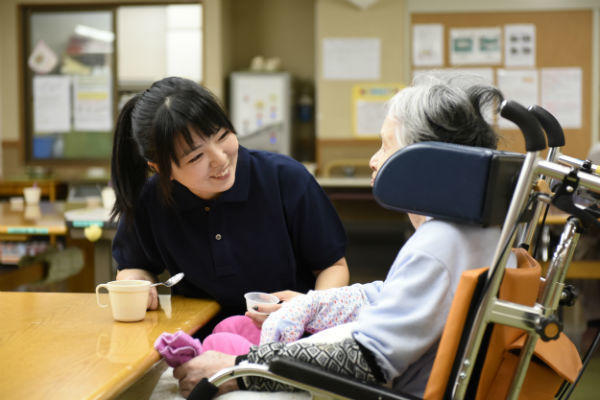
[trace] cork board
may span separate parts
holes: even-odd
[[[593,16],[591,10],[575,10],[571,11],[519,12],[489,12],[434,14],[416,13],[411,15],[411,24],[436,23],[444,25],[444,64],[441,68],[450,68],[449,35],[451,28],[463,28],[502,27],[506,24],[534,24],[536,29],[536,61],[535,68],[566,67],[579,67],[582,72],[582,123],[580,129],[565,129],[566,145],[561,149],[562,153],[575,157],[585,159],[592,143],[591,122],[592,43],[593,33]],[[525,147],[521,134],[518,130],[501,129],[500,149],[524,153]],[[467,65],[463,67],[486,67],[494,69],[494,77],[497,68],[506,68],[503,62],[496,65]]]

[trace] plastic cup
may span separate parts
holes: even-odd
[[[279,298],[274,295],[262,292],[249,292],[244,295],[246,302],[247,310],[250,311],[262,314],[268,314],[257,311],[253,309],[256,306],[275,304],[279,303]]]
[[[102,288],[109,292],[109,300],[112,311],[113,318],[118,321],[129,322],[142,320],[145,318],[151,282],[144,280],[118,280],[98,285],[96,289],[97,302],[100,307],[108,307],[109,304],[101,302],[99,293]]]
[[[40,200],[41,194],[41,190],[40,188],[36,186],[31,186],[33,187],[25,187],[23,190],[24,197],[26,205],[27,204],[38,204]]]

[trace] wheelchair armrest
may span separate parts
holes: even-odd
[[[298,360],[276,357],[269,364],[269,371],[275,374],[300,383],[324,390],[345,397],[352,399],[403,400],[416,400],[418,398],[411,395],[395,393],[387,388],[366,384],[345,376],[341,376],[310,364]]]

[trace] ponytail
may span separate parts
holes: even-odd
[[[111,164],[111,179],[112,185],[115,191],[116,199],[110,218],[113,222],[116,218],[124,215],[128,225],[133,224],[134,212],[134,208],[146,180],[148,169],[147,162],[140,152],[139,147],[133,136],[132,123],[132,112],[141,95],[137,94],[125,104],[118,117],[114,137]]]

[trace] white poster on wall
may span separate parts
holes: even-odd
[[[442,66],[444,53],[443,48],[444,41],[443,36],[443,24],[415,24],[413,27],[412,45],[413,65],[416,66]]]
[[[323,61],[322,66],[323,79],[328,80],[380,80],[381,49],[381,42],[379,38],[323,38],[322,57]]]
[[[581,68],[543,68],[541,71],[541,106],[546,109],[555,116],[563,128],[570,128],[579,129],[582,125],[582,72]]]
[[[535,66],[536,48],[536,30],[534,24],[510,24],[504,26],[505,52],[505,66],[526,66],[531,67]]]
[[[513,100],[526,107],[539,104],[538,83],[538,71],[535,69],[522,70],[502,69],[497,69],[497,85],[506,99]],[[519,129],[516,125],[504,118],[499,118],[499,126],[503,129]]]
[[[358,100],[356,103],[356,135],[359,136],[373,137],[375,132],[380,132],[384,120],[387,114],[387,110],[384,102]]]
[[[86,76],[74,76],[73,87],[74,111],[74,129],[80,131],[112,131],[113,122],[112,103],[112,86],[109,71]]]
[[[501,29],[493,27],[491,28],[458,28],[450,29],[450,65],[456,65],[483,64],[499,64],[501,61]]]
[[[70,77],[61,75],[36,75],[33,79],[33,125],[34,134],[38,134],[64,132],[70,131],[71,125],[71,116]]]

